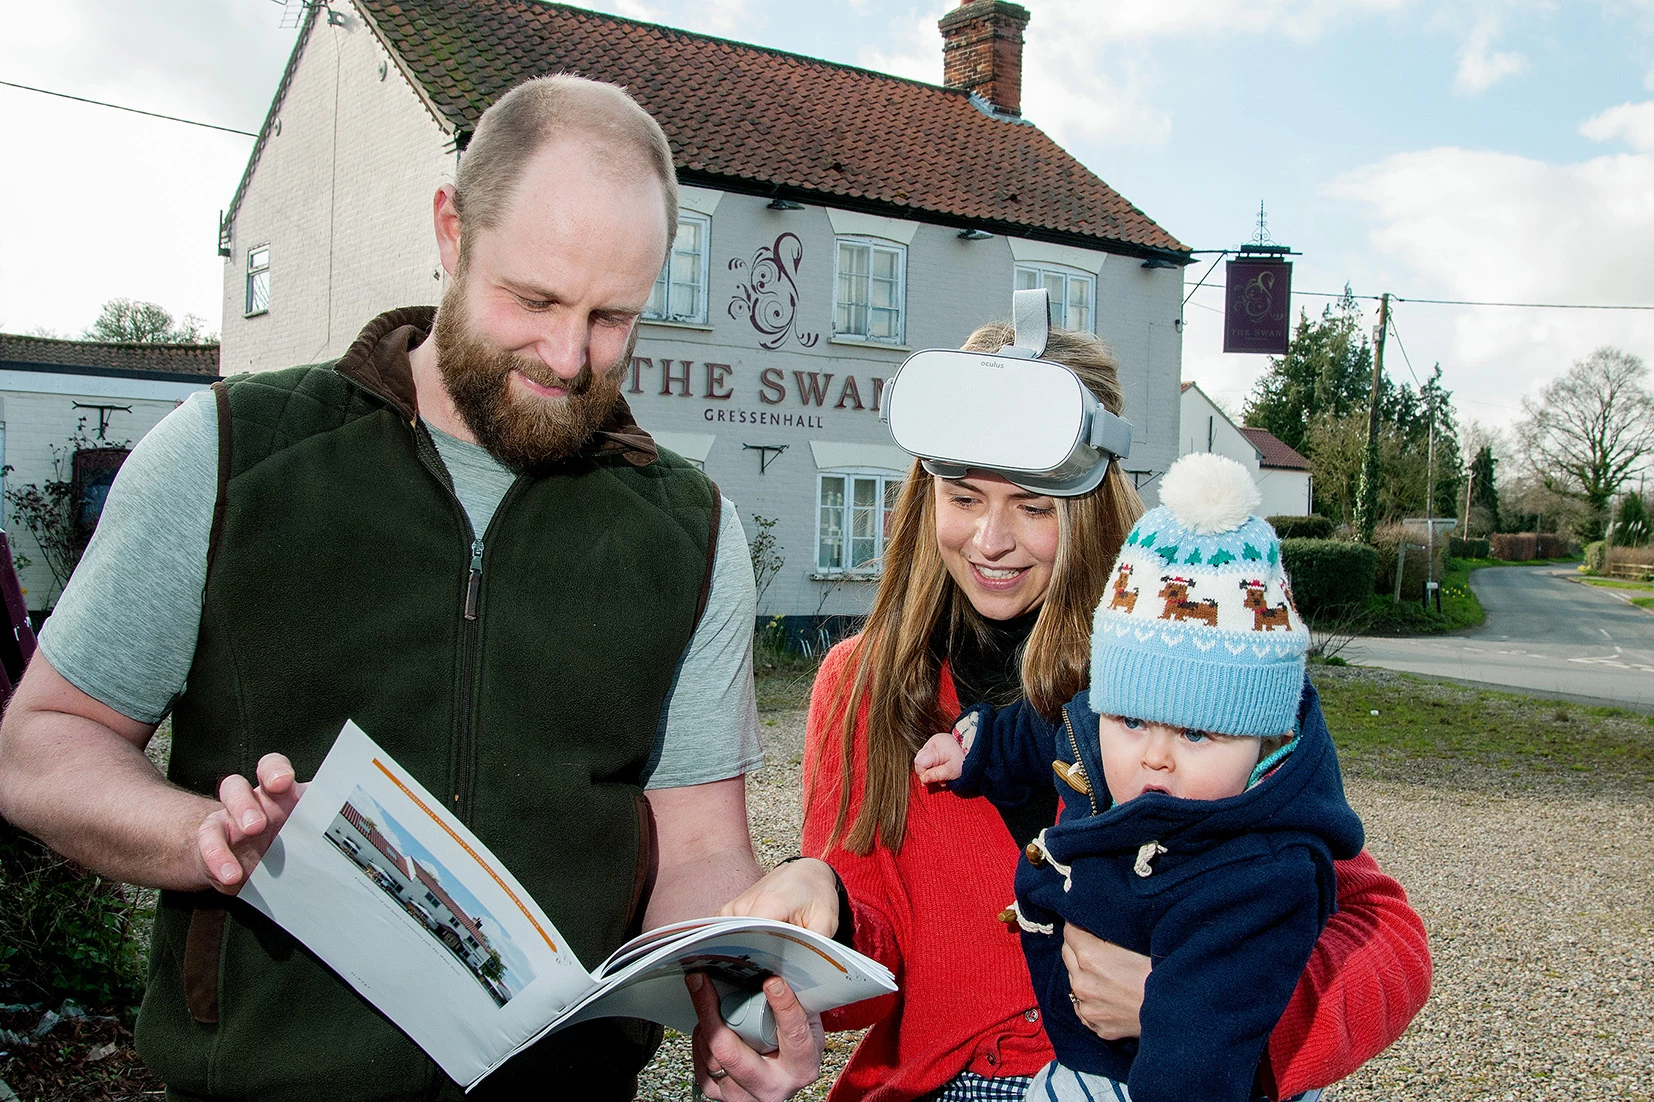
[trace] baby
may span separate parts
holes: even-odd
[[[1162,506],[1144,515],[1129,535],[1114,568],[1114,582],[1093,617],[1091,683],[1051,722],[1022,702],[1001,709],[977,704],[948,733],[935,736],[914,757],[919,778],[1009,807],[1021,804],[1035,784],[1055,784],[1062,804],[1057,822],[1030,843],[1017,871],[1012,909],[1056,1060],[1036,1077],[1026,1098],[1242,1102],[1263,1096],[1255,1080],[1270,1035],[1335,904],[1332,860],[1355,857],[1363,843],[1362,825],[1344,799],[1335,753],[1304,671],[1308,633],[1293,607],[1274,530],[1251,512],[1260,498],[1244,467],[1220,456],[1198,453],[1176,461],[1161,481]],[[1066,921],[1151,959],[1137,1039],[1104,1042],[1079,1022],[1061,953]]]

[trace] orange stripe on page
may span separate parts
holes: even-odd
[[[492,868],[477,854],[475,850],[378,759],[373,759],[373,763],[381,772],[474,860],[496,883],[545,941],[554,953],[559,951],[557,945],[535,919],[524,903]]]
[[[778,937],[795,943],[814,952],[847,976],[849,971],[829,955],[816,946],[796,937],[775,931],[768,931]]]

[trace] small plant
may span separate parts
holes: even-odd
[[[88,1006],[123,1008],[135,1006],[142,995],[145,965],[144,928],[150,903],[148,894],[81,869],[36,840],[0,820],[0,1001],[57,1003],[66,998]]]
[[[754,514],[753,521],[755,533],[749,541],[749,549],[756,588],[758,604],[762,604],[765,593],[784,565],[784,548],[779,542],[773,530],[778,519]]]
[[[89,437],[86,432],[87,418],[81,417],[73,434],[64,445],[52,445],[53,477],[42,483],[29,483],[5,490],[5,497],[12,509],[12,514],[31,534],[53,579],[57,593],[61,593],[83,554],[90,534],[75,513],[82,503],[78,501],[74,479],[74,461],[77,453],[95,449],[126,449],[130,442],[111,443]],[[33,561],[26,556],[18,556],[15,560],[20,570]],[[5,472],[14,469],[7,464]]]

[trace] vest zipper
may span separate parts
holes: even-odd
[[[482,575],[483,538],[474,535],[471,546],[472,555],[465,583],[465,594],[462,612],[461,670],[460,697],[458,704],[459,740],[452,812],[464,822],[468,814],[467,799],[471,769],[472,730],[475,705],[477,653],[479,628],[478,618]]]
[[[1078,764],[1084,765],[1075,731],[1066,704],[1062,710],[1063,721],[1074,755],[1074,759]],[[1095,792],[1101,778],[1091,779],[1087,769],[1087,778],[1089,782],[1087,795],[1090,802],[1093,816],[1101,813]]]

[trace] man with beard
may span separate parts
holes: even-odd
[[[138,1036],[140,1052],[177,1098],[458,1099],[460,1090],[396,1028],[260,913],[233,900],[346,719],[354,719],[498,853],[590,965],[640,928],[710,913],[758,876],[745,823],[744,773],[760,761],[750,674],[753,580],[736,512],[698,470],[655,447],[619,397],[619,380],[678,218],[671,152],[658,126],[619,88],[558,76],[515,88],[483,116],[455,179],[434,196],[434,227],[449,282],[440,309],[397,309],[372,321],[338,362],[223,380],[167,417],[135,450],[112,489],[101,524],[0,727],[0,813],[91,870],[162,891]],[[645,1023],[609,1018],[555,1033],[489,1078],[471,1098],[515,1098],[532,1091],[627,1099],[660,1034]],[[707,1035],[729,1059],[710,1073],[759,1097],[779,1097],[814,1076],[821,1034],[783,985],[772,982],[782,1053],[760,1059],[716,1022],[709,984],[696,992]],[[174,732],[167,780],[142,755],[157,723],[170,712]]]

